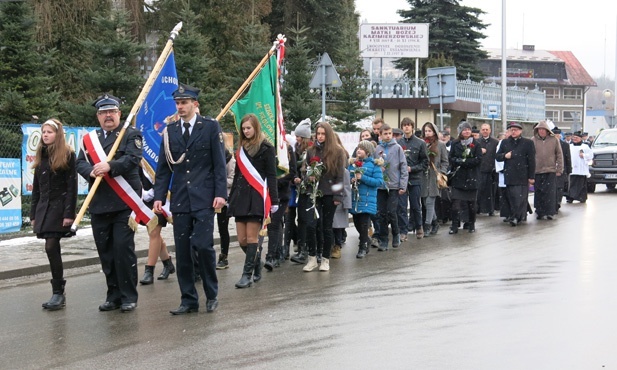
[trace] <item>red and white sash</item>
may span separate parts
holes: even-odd
[[[112,177],[107,173],[102,177],[119,197],[130,207],[133,212],[135,221],[138,223],[149,226],[149,222],[157,219],[153,211],[145,205],[140,195],[138,195],[126,180],[121,176]],[[106,160],[107,155],[99,141],[97,130],[91,132],[83,138],[84,146],[93,163],[93,165]]]
[[[237,152],[236,157],[238,166],[242,174],[252,188],[256,190],[263,198],[264,210],[264,217],[262,225],[262,231],[265,231],[270,220],[271,199],[269,194],[267,180],[262,178],[257,170],[250,161],[244,149],[241,145]],[[260,234],[264,235],[261,231]]]

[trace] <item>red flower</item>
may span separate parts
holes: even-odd
[[[314,144],[313,141],[309,141],[308,146],[309,147],[313,147]]]
[[[403,151],[404,150],[407,150],[406,146],[402,146]]]
[[[472,143],[470,143],[469,147],[472,148],[474,148],[476,146]]]
[[[430,142],[429,138],[425,138],[424,142],[425,141],[426,142],[424,143],[431,144],[431,140]]]
[[[313,164],[316,163],[321,162],[321,158],[319,156],[315,156],[311,158],[310,159],[309,164]]]
[[[363,163],[362,161],[356,161],[355,164],[356,167],[362,167]]]

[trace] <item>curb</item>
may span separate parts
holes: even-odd
[[[3,271],[0,271],[0,280],[5,280],[27,276],[32,275],[47,273],[49,272],[49,265],[46,264],[42,265],[38,265],[16,269]],[[90,266],[95,265],[100,263],[99,256],[94,257],[84,257],[84,258],[67,261],[63,261],[63,265],[64,269],[70,269]],[[134,251],[138,259],[147,257],[148,253],[148,249],[142,249]],[[231,243],[237,242],[237,235],[230,235],[230,244],[230,248],[234,248]],[[175,252],[175,245],[168,245],[167,247],[169,252]],[[214,238],[214,246],[220,244],[220,238]]]

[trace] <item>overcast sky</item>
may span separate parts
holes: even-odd
[[[615,75],[617,2],[613,0],[589,0],[573,3],[569,1],[541,0],[506,0],[506,47],[510,49],[521,49],[523,44],[535,45],[536,50],[572,51],[591,76],[595,78],[605,75],[612,79]],[[401,20],[396,11],[400,9],[410,9],[407,0],[355,0],[357,11],[361,14],[360,21],[370,23],[397,23]],[[501,48],[502,30],[502,0],[461,0],[460,5],[480,8],[486,12],[482,17],[483,22],[491,25],[482,32],[489,37],[481,41],[485,48]]]

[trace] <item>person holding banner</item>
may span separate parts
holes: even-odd
[[[236,156],[236,170],[229,200],[229,214],[235,218],[238,242],[246,255],[241,279],[234,285],[238,288],[251,287],[254,269],[262,262],[258,257],[258,241],[260,230],[263,230],[270,221],[270,214],[276,213],[278,209],[278,193],[277,188],[275,150],[274,146],[266,140],[262,132],[259,120],[254,114],[247,114],[241,119],[240,143]]]
[[[123,312],[131,312],[136,308],[138,296],[137,287],[137,260],[135,252],[134,229],[129,223],[133,211],[140,212],[145,206],[141,200],[140,162],[142,158],[142,132],[130,126],[122,137],[117,150],[112,160],[108,162],[107,155],[111,150],[122,128],[120,124],[120,99],[109,94],[105,94],[96,99],[93,104],[97,109],[97,116],[101,129],[93,131],[83,138],[82,147],[77,160],[76,171],[92,185],[97,176],[102,176],[105,181],[101,182],[89,205],[93,235],[107,283],[107,296],[105,302],[99,306],[99,311],[110,311],[119,309]]]
[[[155,179],[154,211],[159,214],[164,212],[163,205],[166,201],[168,190],[171,190],[170,209],[173,215],[173,227],[176,252],[176,273],[181,293],[181,302],[178,308],[169,312],[173,315],[182,315],[199,311],[199,299],[195,283],[192,251],[197,250],[198,268],[206,297],[206,311],[213,312],[218,306],[218,281],[216,273],[216,255],[213,238],[214,222],[214,210],[224,208],[227,199],[226,170],[223,137],[220,125],[216,120],[197,114],[199,89],[182,84],[172,93],[180,119],[167,126],[164,132]]]
[[[63,127],[60,121],[51,118],[41,125],[41,140],[37,146],[35,159],[33,164],[34,174],[30,219],[34,231],[39,239],[45,239],[45,250],[49,261],[52,278],[52,296],[50,300],[42,304],[43,308],[52,311],[65,307],[65,299],[64,290],[66,282],[63,275],[63,266],[61,254],[60,238],[74,236],[70,229],[76,214],[77,188],[77,177],[75,167],[75,153],[66,143]]]

